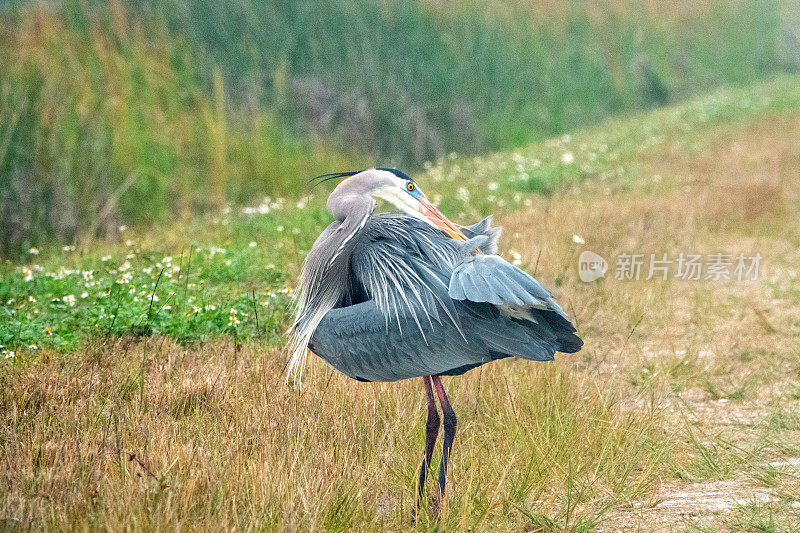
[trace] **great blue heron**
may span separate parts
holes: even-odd
[[[424,383],[428,407],[425,453],[420,471],[417,504],[421,498],[440,424],[435,399],[437,395],[443,412],[444,442],[433,513],[437,512],[445,487],[445,478],[456,427],[456,417],[441,382],[441,375],[458,375],[493,360],[514,356],[535,361],[553,360],[555,352],[576,353],[583,344],[571,322],[548,290],[526,273],[496,255],[500,228],[491,228],[491,216],[471,226],[459,227],[447,219],[427,198],[410,177],[392,168],[321,175],[322,180],[345,178],[328,197],[327,208],[336,220],[323,231],[305,259],[296,294],[296,315],[291,331],[290,374],[302,373],[308,348],[345,375],[360,381],[393,381],[421,376]],[[375,213],[375,197],[384,199],[400,209],[403,213]]]

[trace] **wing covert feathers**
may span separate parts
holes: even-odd
[[[499,228],[491,228],[491,217],[461,229],[469,240],[458,241],[447,237],[434,227],[407,215],[381,213],[370,216],[354,246],[349,262],[351,291],[347,302],[328,311],[313,333],[309,347],[336,368],[353,378],[365,381],[389,381],[430,374],[458,374],[496,359],[513,356],[536,361],[552,360],[556,351],[575,352],[583,345],[567,316],[555,301],[552,294],[533,278],[496,255]]]

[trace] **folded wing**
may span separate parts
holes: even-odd
[[[540,361],[552,359],[556,351],[575,352],[583,345],[572,325],[549,291],[529,275],[494,254],[499,230],[490,226],[488,219],[463,229],[469,241],[455,241],[422,221],[403,215],[380,213],[370,217],[350,259],[352,281],[349,295],[342,304],[328,312],[313,334],[309,348],[342,372],[363,381],[389,381],[430,374],[459,374],[492,360],[511,356]]]
[[[553,294],[530,275],[496,255],[475,255],[467,258],[455,267],[449,281],[448,294],[453,300],[492,304],[498,307],[501,313],[510,318],[527,324],[541,334],[550,333],[555,334],[557,350],[566,353],[577,352],[583,345],[582,340],[574,334],[576,330],[563,310],[554,299]]]

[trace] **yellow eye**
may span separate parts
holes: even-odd
[[[413,191],[415,188],[415,187],[414,183],[410,182],[408,182],[406,187],[409,192]]]

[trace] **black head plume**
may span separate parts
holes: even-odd
[[[309,181],[315,182],[318,184],[326,181],[338,179],[352,176],[364,171],[360,170],[358,171],[340,172],[324,174],[313,178]],[[413,181],[412,178],[396,168],[377,168],[375,169],[389,172],[402,179]]]
[[[327,181],[352,176],[363,171],[350,171],[348,172],[341,172],[325,174],[313,178],[309,181],[316,181],[317,183],[321,183]]]

